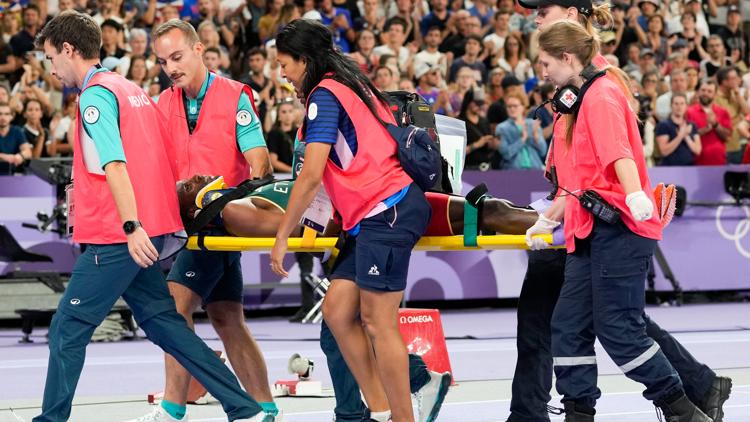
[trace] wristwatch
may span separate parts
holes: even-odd
[[[123,225],[123,230],[127,236],[133,233],[137,228],[142,227],[141,221],[133,220],[131,221],[126,221]]]

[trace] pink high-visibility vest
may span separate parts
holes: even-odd
[[[119,112],[119,124],[127,170],[135,195],[138,218],[150,237],[177,232],[182,229],[174,177],[170,167],[166,151],[160,113],[151,99],[143,90],[117,73],[109,72],[96,72],[85,89],[99,85],[112,92],[117,100]],[[127,243],[127,237],[122,229],[123,223],[119,215],[105,175],[90,171],[85,162],[83,142],[91,142],[84,132],[82,116],[79,107],[77,119],[76,142],[74,150],[74,182],[75,224],[73,238],[76,243],[97,244]]]

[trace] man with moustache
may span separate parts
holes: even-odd
[[[178,20],[169,20],[153,31],[154,51],[161,66],[174,85],[160,94],[158,107],[166,116],[166,125],[170,138],[168,148],[174,171],[180,180],[196,174],[221,174],[231,186],[251,177],[259,178],[271,173],[270,160],[257,113],[253,107],[252,92],[248,86],[209,72],[202,61],[204,48],[191,24]],[[223,252],[182,250],[178,256],[167,278],[169,289],[176,302],[178,311],[192,327],[192,313],[200,304],[204,307],[226,350],[228,358],[242,384],[251,395],[257,399],[271,420],[280,420],[279,413],[270,393],[265,362],[260,350],[245,324],[242,302],[243,283],[239,252]],[[169,355],[165,355],[166,373],[166,386],[161,406],[137,421],[171,422],[186,419],[186,401],[191,375]]]

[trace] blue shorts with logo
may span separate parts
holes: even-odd
[[[390,208],[376,215],[361,221],[359,234],[355,236],[348,236],[334,264],[330,279],[344,279],[354,281],[360,288],[377,291],[403,291],[406,285],[410,256],[414,246],[426,230],[431,214],[431,208],[425,197],[424,193],[417,185],[412,184],[407,193],[399,202]]]
[[[167,281],[173,281],[186,286],[202,298],[204,306],[210,303],[220,301],[243,302],[243,281],[240,260],[241,252],[203,251],[189,250],[185,249],[179,253],[167,277]]]

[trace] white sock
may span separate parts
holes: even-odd
[[[390,410],[384,410],[386,411],[376,412],[371,412],[370,417],[373,420],[380,422],[388,422],[390,419],[391,414]]]

